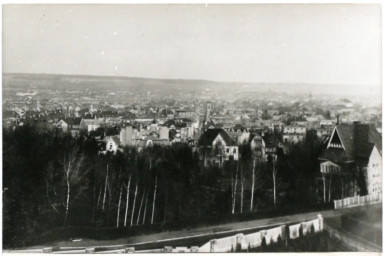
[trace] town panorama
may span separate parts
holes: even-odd
[[[291,90],[277,92],[274,85],[266,89],[259,89],[247,84],[222,84],[217,82],[193,80],[169,80],[116,77],[10,74],[5,74],[3,78],[4,218],[5,245],[27,245],[51,241],[72,239],[76,236],[93,239],[109,239],[157,232],[223,224],[255,219],[336,208],[335,200],[371,195],[377,201],[382,193],[381,166],[381,106],[372,102],[365,106],[366,98],[328,94],[315,96],[311,93],[295,93]],[[52,232],[52,228],[83,227],[113,228],[104,235],[95,235],[94,231]],[[113,230],[127,227],[128,232],[117,235]],[[370,242],[381,242],[375,235]],[[20,228],[29,228],[26,232],[18,233]]]
[[[8,4],[2,6],[2,244],[4,253],[15,254],[40,253],[45,254],[122,253],[339,252],[382,252],[382,158],[382,55],[381,6],[373,4],[86,4]]]

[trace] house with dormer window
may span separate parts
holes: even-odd
[[[119,149],[119,147],[121,144],[120,140],[118,136],[108,136],[103,139],[103,140],[106,144],[106,152],[111,152],[115,154]]]
[[[209,163],[220,166],[221,167],[225,161],[232,160],[238,160],[239,154],[238,147],[236,141],[231,138],[227,132],[222,129],[215,128],[206,130],[200,137],[198,142],[198,146],[200,154],[200,159],[203,160],[205,167]]]
[[[319,159],[321,160],[320,167],[320,171],[323,177],[334,175],[341,180],[341,197],[345,197],[368,194],[382,194],[382,138],[373,124],[368,124],[357,122],[350,124],[340,124],[335,126],[324,150]]]

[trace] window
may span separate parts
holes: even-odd
[[[236,148],[234,148],[233,151],[234,155],[237,151]]]
[[[229,148],[226,148],[226,153],[229,153]]]

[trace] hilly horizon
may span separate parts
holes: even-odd
[[[90,86],[107,89],[113,86],[123,89],[130,87],[145,87],[150,89],[163,87],[166,90],[176,88],[181,89],[185,87],[190,90],[197,89],[197,90],[214,89],[231,90],[233,86],[237,86],[237,90],[249,90],[278,92],[297,93],[309,93],[322,94],[345,95],[376,95],[380,92],[366,90],[367,85],[341,84],[291,83],[286,83],[280,82],[276,83],[270,82],[228,82],[200,79],[177,79],[137,77],[115,76],[78,75],[72,74],[48,74],[44,73],[40,74],[28,73],[3,73],[3,90],[20,88],[21,89],[32,86],[40,88],[46,88],[65,87],[70,90],[74,85],[77,89],[81,85],[86,87]]]

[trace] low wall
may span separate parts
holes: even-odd
[[[291,239],[295,239],[299,237],[302,235],[304,236],[312,232],[319,232],[323,230],[323,219],[321,215],[319,214],[317,219],[312,220],[289,226],[289,238]]]
[[[301,236],[299,235],[305,236],[314,232],[319,232],[323,230],[323,220],[322,216],[318,213],[318,218],[316,219],[289,226],[289,234],[286,234],[286,225],[284,225],[270,229],[257,232],[245,235],[241,234],[236,235],[219,239],[214,239],[208,242],[199,248],[197,252],[229,252],[234,251],[238,248],[244,250],[251,248],[256,248],[262,246],[262,242],[265,238],[266,245],[270,245],[272,243],[277,243],[280,237],[283,241],[287,235],[289,239],[295,239]]]
[[[236,249],[236,239],[237,241],[236,234],[235,236],[227,237],[224,238],[211,240],[211,245],[210,252],[230,252]]]
[[[186,252],[229,252],[241,250],[245,250],[255,248],[262,246],[264,239],[267,245],[278,242],[279,238],[283,241],[287,239],[295,239],[301,236],[305,236],[313,232],[318,232],[323,230],[323,217],[318,213],[318,218],[313,220],[308,221],[289,226],[287,225],[283,225],[269,229],[245,235],[243,234],[239,234],[227,237],[216,239],[212,239],[200,247],[196,246],[189,247],[175,247],[165,246],[164,248],[147,250],[135,251],[135,247],[119,248],[111,249],[105,250],[99,250],[103,247],[83,248],[85,247],[49,247],[41,249],[17,250],[11,252],[19,253],[62,253],[66,254],[77,253],[95,253],[97,248],[99,253],[131,253],[135,252],[144,253],[168,253],[175,252],[179,253]]]
[[[203,245],[204,246],[199,247],[198,252],[210,252],[211,246],[211,241],[208,242]]]
[[[244,235],[242,241],[241,246],[242,250],[245,250],[249,248],[255,248],[261,246],[262,240],[262,233],[260,232],[255,232],[257,233],[247,234],[249,235]]]

